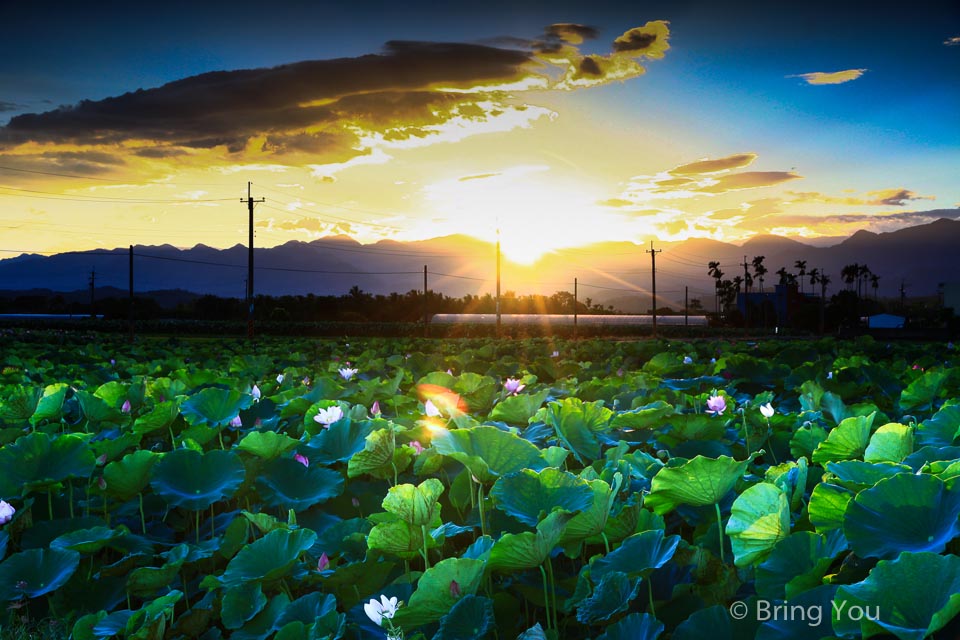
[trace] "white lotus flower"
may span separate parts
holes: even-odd
[[[372,599],[364,605],[364,610],[368,617],[379,626],[382,626],[382,622],[383,618],[392,619],[401,605],[397,597],[388,598],[382,594],[379,601]]]
[[[13,517],[17,510],[10,504],[0,499],[0,525],[5,524],[11,521]]]
[[[440,410],[428,399],[424,404],[424,413],[429,417],[437,417],[441,416]]]
[[[775,410],[769,402],[759,407],[761,413],[765,418],[770,419],[775,414]]]
[[[278,384],[282,384],[284,380],[284,376],[282,373],[277,375],[276,380]]]
[[[351,380],[358,372],[358,369],[354,368],[340,368],[339,372],[342,378],[347,381]]]
[[[261,391],[258,386],[254,384],[251,390],[251,394],[255,400],[259,400],[261,397]]]
[[[317,415],[314,416],[314,421],[327,427],[332,424],[343,418],[343,411],[340,406],[336,405],[319,409]]]
[[[693,364],[693,359],[689,356],[685,356],[683,360],[683,364],[685,364],[690,365],[688,364]]]

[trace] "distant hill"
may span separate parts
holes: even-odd
[[[783,266],[795,273],[795,261],[805,259],[808,269],[816,268],[832,276],[828,294],[843,288],[839,270],[851,263],[867,264],[880,278],[880,296],[896,296],[902,280],[909,296],[932,295],[940,282],[960,280],[960,222],[942,218],[932,223],[881,234],[861,231],[831,247],[815,246],[776,236],[756,236],[741,246],[700,238],[674,243],[657,243],[657,282],[658,304],[682,307],[684,291],[712,309],[714,282],[707,274],[707,262],[719,260],[725,278],[743,274],[742,259],[764,254],[768,288],[777,282],[775,271]],[[255,249],[255,291],[262,295],[344,295],[353,287],[376,294],[423,289],[423,267],[427,265],[429,289],[453,297],[494,292],[495,246],[467,236],[449,236],[410,243],[386,241],[364,246],[347,237],[332,237],[310,242],[293,241],[276,247]],[[650,259],[645,247],[631,242],[608,242],[552,252],[530,267],[502,260],[502,292],[551,294],[561,289],[572,292],[574,277],[578,280],[578,298],[635,310],[649,307]],[[149,246],[134,246],[134,287],[137,292],[167,290],[243,298],[247,273],[247,248],[241,244],[221,250],[200,244],[184,250],[169,245]],[[115,287],[125,295],[128,287],[128,248],[41,256],[28,254],[0,260],[0,281],[7,290],[87,291],[89,276],[95,270],[97,287]],[[811,290],[807,277],[803,289]]]

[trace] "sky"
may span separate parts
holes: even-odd
[[[767,232],[810,241],[845,237],[860,229],[886,232],[960,214],[960,6],[955,1],[898,3],[822,2],[517,2],[449,3],[443,9],[430,2],[298,3],[99,3],[94,7],[42,0],[5,7],[6,29],[0,51],[0,254],[110,248],[136,244],[225,247],[247,243],[247,182],[255,199],[257,247],[344,233],[364,243],[465,234],[486,240],[501,239],[506,257],[529,264],[549,250],[609,240],[672,242],[698,236],[736,243]]]

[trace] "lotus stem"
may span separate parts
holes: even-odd
[[[604,542],[605,548],[605,553],[608,554],[610,553],[610,547],[608,538],[605,532],[601,531],[600,534]]]
[[[196,544],[199,545],[200,543],[200,529],[199,531],[200,523],[200,513],[198,509],[195,513],[195,528]]]
[[[549,631],[552,627],[550,612],[550,602],[548,588],[547,576],[542,563],[539,567],[541,573],[543,586],[543,591],[545,600],[547,621],[547,628]]]
[[[648,586],[648,598],[650,613],[652,616],[656,617],[656,613],[652,591],[652,582],[648,576],[647,580]]]
[[[142,531],[145,536],[146,534],[145,515],[144,511],[143,496],[142,492],[138,493],[139,501],[139,509]]]
[[[48,516],[49,520],[53,520],[52,501],[52,490],[48,489],[47,494],[48,512]]]
[[[479,514],[481,526],[481,534],[486,535],[485,513],[484,508],[484,504],[483,487],[482,483],[478,485],[478,502]]]
[[[552,611],[553,621],[553,626],[555,630],[558,629],[557,610],[557,603],[554,573],[552,567],[552,562],[548,554],[546,561],[548,578],[549,578],[550,588],[552,595],[552,605],[549,611]]]
[[[222,427],[218,426],[217,428],[217,432],[219,443],[221,450],[224,450],[225,448],[222,435]]]
[[[74,489],[72,481],[68,481],[69,508],[69,511],[71,520],[75,518],[74,511]]]
[[[718,532],[720,547],[720,552],[721,562],[725,564],[724,540],[723,529],[721,514],[719,503],[714,503],[717,519],[718,528]]]
[[[743,430],[744,430],[745,445],[747,450],[747,456],[749,457],[750,453],[751,453],[749,440],[749,436],[747,424],[746,413],[745,409],[741,409]]]
[[[211,540],[215,539],[216,536],[215,531],[215,518],[214,507],[212,503],[210,506],[211,536]]]

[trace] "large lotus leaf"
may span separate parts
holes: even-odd
[[[180,414],[180,409],[176,402],[171,400],[159,403],[152,408],[149,412],[139,416],[134,422],[133,428],[133,432],[141,435],[167,429],[171,426]]]
[[[833,637],[831,614],[837,589],[836,585],[819,585],[784,602],[758,601],[760,608],[757,612],[763,623],[757,631],[755,640],[816,640]]]
[[[263,593],[260,582],[248,582],[227,588],[223,594],[221,610],[221,619],[225,627],[232,630],[240,628],[262,610],[267,603],[267,599]]]
[[[821,533],[843,527],[845,510],[856,494],[852,491],[837,485],[821,481],[812,491],[808,507],[808,514],[810,522],[814,525],[816,532]]]
[[[64,402],[69,386],[65,383],[55,383],[45,387],[34,412],[30,419],[32,425],[36,426],[48,421],[55,422],[61,419]]]
[[[683,462],[680,466],[664,466],[652,480],[650,494],[646,496],[645,506],[662,515],[681,505],[702,506],[716,504],[731,490],[746,470],[749,460],[738,462],[727,455],[714,459],[698,456],[691,460]]]
[[[356,421],[346,418],[335,422],[312,437],[306,446],[305,454],[313,461],[322,464],[330,464],[348,460],[355,454],[363,450],[365,446],[367,437],[373,430],[378,421]]]
[[[354,454],[348,461],[348,476],[352,478],[366,473],[377,474],[391,468],[396,450],[395,435],[389,428],[384,428],[373,431],[366,436],[363,449]]]
[[[270,597],[266,606],[245,625],[241,629],[234,631],[230,634],[230,640],[264,640],[276,630],[276,623],[290,602],[289,598],[283,592]]]
[[[184,543],[170,550],[166,555],[166,561],[162,567],[140,567],[132,571],[128,576],[125,587],[130,594],[142,597],[147,597],[170,585],[177,575],[180,569],[187,560],[190,553],[190,547]]]
[[[14,426],[26,425],[35,412],[42,393],[41,388],[18,385],[14,387],[5,389],[0,400],[0,422]]]
[[[780,488],[772,484],[763,482],[750,487],[737,497],[731,508],[731,513],[725,530],[730,539],[735,558],[735,565],[739,567],[747,567],[763,560],[777,543],[788,535],[790,530],[790,508],[787,496]]]
[[[253,431],[244,436],[237,445],[237,448],[263,459],[272,460],[294,449],[299,445],[299,441],[286,435],[271,431]]]
[[[954,446],[925,446],[903,460],[903,464],[908,466],[914,472],[920,471],[926,465],[933,463],[944,461],[951,461],[960,460],[960,447]]]
[[[31,549],[11,555],[0,564],[0,602],[17,600],[22,597],[33,598],[52,592],[66,583],[76,570],[79,564],[80,556],[76,551],[56,549]]]
[[[565,526],[574,515],[561,511],[555,511],[537,525],[537,533],[527,532],[516,534],[505,534],[495,542],[488,563],[489,568],[507,572],[537,567],[543,563],[560,540]]]
[[[886,462],[872,463],[856,460],[847,460],[827,463],[826,470],[837,477],[832,482],[855,491],[873,486],[881,480],[892,477],[904,472],[911,472],[910,468],[904,465]]]
[[[166,594],[156,599],[135,611],[127,622],[123,635],[131,640],[150,640],[163,637],[167,619],[173,617],[173,610],[175,606],[183,596],[182,591],[173,590]]]
[[[506,398],[494,406],[488,418],[491,421],[500,421],[513,425],[527,425],[543,403],[549,397],[550,389],[546,389],[534,394],[520,394]]]
[[[141,493],[149,482],[152,468],[160,459],[160,455],[148,450],[139,450],[125,456],[121,460],[109,463],[104,469],[104,479],[106,483],[106,493],[122,501],[129,500]]]
[[[216,450],[201,454],[190,449],[179,449],[164,454],[162,459],[153,466],[151,484],[152,489],[169,504],[194,510],[205,509],[215,502],[232,496],[243,483],[245,476],[245,468],[241,460],[234,452]]]
[[[532,627],[520,634],[517,638],[517,640],[547,640],[547,636],[540,623],[538,622]]]
[[[791,534],[775,546],[768,557],[756,569],[756,588],[759,595],[770,600],[793,600],[797,595],[822,584],[822,579],[833,562],[833,558],[847,549],[845,540],[836,529],[827,535],[820,535],[807,531],[799,531]]]
[[[548,403],[544,419],[545,423],[554,428],[558,438],[570,449],[581,463],[589,463],[600,457],[601,444],[596,434],[607,431],[614,413],[599,401],[585,403],[577,398],[565,398],[561,400]]]
[[[596,639],[599,640],[656,640],[664,630],[664,625],[652,615],[648,613],[641,614],[637,613],[631,613],[619,621],[606,627],[605,632]]]
[[[126,536],[129,532],[124,526],[119,529],[113,529],[103,526],[99,526],[88,529],[82,529],[63,534],[55,539],[50,544],[50,549],[72,550],[84,554],[92,554],[106,547],[114,547],[119,538]]]
[[[790,498],[791,509],[800,510],[806,495],[809,467],[806,457],[799,457],[796,462],[788,462],[768,468],[765,474],[765,479],[781,488]]]
[[[801,457],[810,457],[817,448],[827,437],[827,431],[822,427],[815,424],[809,424],[797,428],[791,437],[789,445],[791,455],[798,460]]]
[[[629,411],[621,411],[616,413],[611,422],[611,428],[632,430],[647,429],[653,429],[663,426],[664,419],[675,414],[674,406],[661,400],[641,406]]]
[[[540,455],[540,450],[533,444],[516,435],[492,426],[479,426],[467,429],[439,430],[432,435],[432,444],[440,454],[450,457],[462,463],[480,482],[491,483],[501,476],[527,468],[540,469],[545,465]]]
[[[901,393],[900,402],[900,408],[903,412],[918,411],[929,411],[934,405],[949,374],[945,371],[928,371],[908,385]]]
[[[863,457],[866,462],[890,462],[899,463],[913,452],[913,428],[897,423],[889,423],[877,429],[872,436]]]
[[[556,509],[561,509],[571,512],[585,511],[593,502],[593,493],[589,484],[574,474],[554,468],[549,467],[539,472],[526,469],[499,478],[491,490],[490,495],[496,499],[498,508],[527,525],[534,526],[544,517]]]
[[[476,593],[484,573],[484,562],[480,560],[461,558],[449,558],[441,561],[424,572],[417,584],[417,588],[410,597],[408,604],[400,609],[394,618],[394,622],[400,625],[414,627],[435,622],[448,613],[462,596]],[[455,590],[450,587],[455,580],[461,595],[455,595]]]
[[[470,412],[480,414],[487,414],[499,392],[499,386],[494,378],[471,372],[465,372],[458,377],[452,389],[460,395]]]
[[[632,575],[661,567],[673,557],[680,540],[678,535],[665,536],[664,531],[660,530],[650,530],[627,537],[618,548],[608,554],[593,561],[590,566],[590,576],[595,581],[601,579],[610,572],[619,571]]]
[[[300,554],[310,548],[316,540],[316,534],[308,529],[289,530],[277,529],[243,548],[229,563],[220,579],[224,586],[230,587],[253,581],[270,581],[281,577],[287,573],[299,559]]]
[[[322,582],[324,591],[334,593],[345,609],[350,609],[361,601],[362,595],[374,593],[392,580],[391,575],[396,567],[396,563],[385,559],[376,559],[369,558],[362,561],[338,565],[332,575],[325,575]]]
[[[90,393],[81,390],[76,392],[75,396],[77,399],[84,417],[90,424],[96,425],[103,422],[119,423],[122,419],[122,414],[118,409],[113,407],[105,400]]]
[[[331,622],[335,622],[338,617],[336,613],[337,607],[336,598],[331,594],[322,594],[318,592],[313,592],[295,600],[288,605],[276,623],[276,627],[280,628],[291,622],[297,621],[307,624],[311,624],[321,619],[326,619]]]
[[[438,632],[434,635],[432,640],[479,640],[488,636],[496,627],[496,620],[494,614],[493,601],[485,597],[470,594],[463,597],[451,608],[450,612],[441,618]]]
[[[578,621],[584,624],[591,625],[606,622],[612,616],[628,609],[631,601],[637,596],[642,578],[631,579],[626,573],[619,571],[612,571],[605,574],[593,592],[578,605],[576,616]]]
[[[430,525],[440,514],[440,504],[436,501],[444,491],[444,487],[441,481],[431,477],[418,486],[410,484],[402,484],[390,488],[382,503],[383,508],[405,522],[415,526]]]
[[[685,620],[679,624],[671,636],[671,640],[701,640],[705,638],[712,640],[742,640],[752,638],[758,625],[757,616],[749,608],[753,601],[749,600],[741,603],[748,608],[743,610],[748,614],[744,619],[734,618],[726,606],[716,605],[697,610]]]
[[[251,395],[235,390],[230,390],[213,387],[208,387],[192,395],[181,403],[180,411],[186,421],[192,426],[201,425],[208,425],[212,427],[219,427],[226,426],[239,415],[239,410],[248,408],[254,400]]]
[[[891,634],[902,640],[922,640],[943,627],[960,612],[960,557],[953,555],[940,555],[928,552],[914,553],[904,552],[896,560],[879,562],[866,579],[859,583],[839,587],[832,607],[833,629],[836,634],[846,637],[862,634],[864,639],[886,633]]]
[[[0,449],[0,467],[3,471],[0,475],[0,500],[25,495],[33,490],[46,488],[69,478],[89,478],[95,467],[95,458],[83,436],[76,434],[59,435],[53,438],[42,432],[33,432],[20,438],[14,443]]]
[[[942,480],[932,475],[904,473],[877,483],[874,487],[862,491],[848,504],[844,517],[843,530],[854,552],[861,557],[895,558],[901,551],[919,552],[923,551],[942,552],[949,541],[960,534],[960,484],[949,490]]]
[[[342,494],[344,482],[342,474],[334,470],[317,466],[308,467],[291,458],[278,458],[265,464],[262,473],[257,477],[256,488],[268,506],[278,506],[296,511],[302,511]]]
[[[875,414],[870,415],[847,418],[830,431],[826,441],[822,442],[813,453],[812,458],[813,463],[822,464],[833,461],[856,459],[862,457],[869,443],[870,431]]]
[[[921,446],[927,445],[940,447],[952,445],[960,432],[960,404],[946,404],[935,414],[930,418],[922,422],[917,428],[915,436],[917,444]]]
[[[588,484],[592,493],[592,504],[585,510],[573,516],[564,528],[561,540],[569,556],[573,550],[568,547],[576,546],[582,541],[592,536],[599,535],[605,528],[610,515],[618,491],[622,483],[623,477],[620,472],[615,472],[611,485],[600,479],[589,480]]]
[[[424,534],[422,525],[415,526],[398,519],[379,523],[372,528],[367,538],[367,544],[370,549],[377,549],[407,559],[417,557],[422,551],[424,544]],[[426,535],[426,543],[429,549],[438,546],[437,541],[430,535]],[[438,512],[436,519],[426,527],[431,530],[436,528],[442,524]]]

